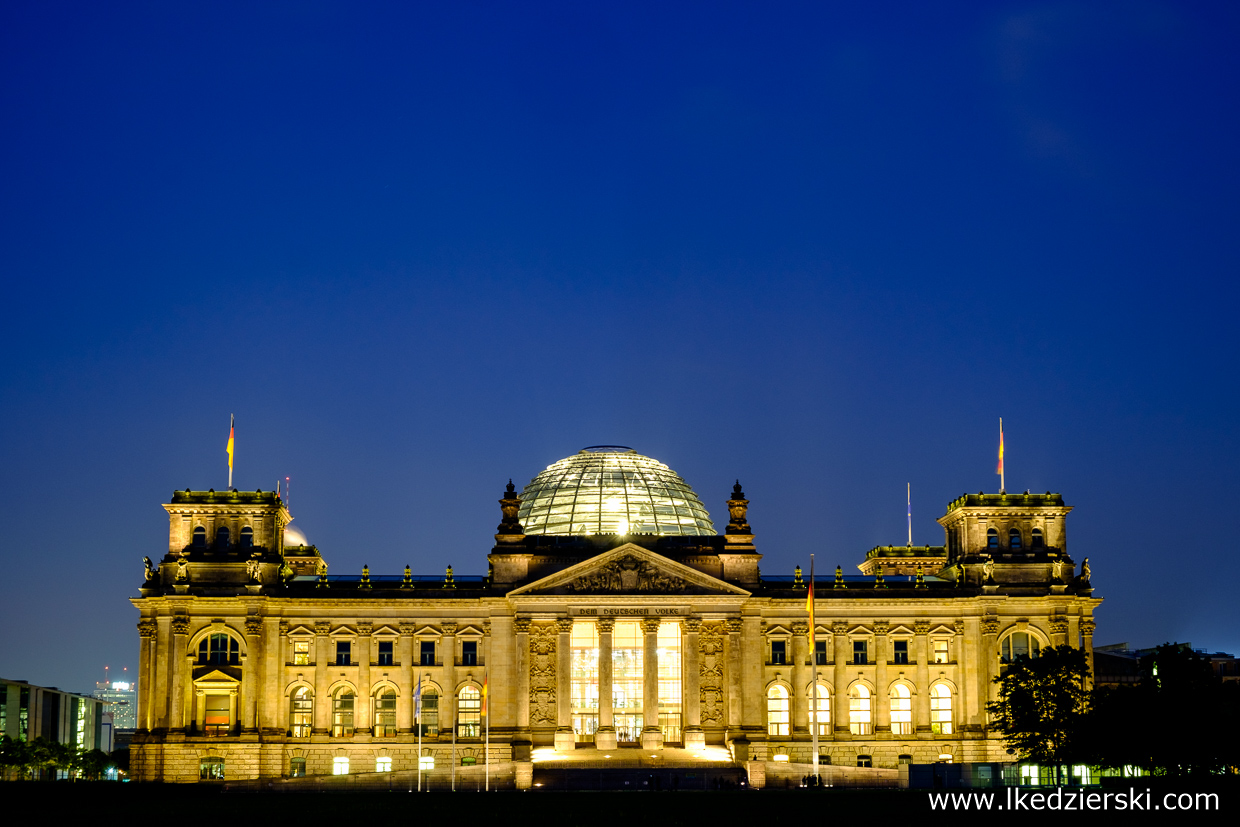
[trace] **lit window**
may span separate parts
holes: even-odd
[[[378,641],[377,665],[382,666],[390,666],[394,665],[394,645],[393,641]]]
[[[397,734],[396,727],[396,705],[397,697],[395,691],[389,687],[385,689],[375,698],[375,719],[374,736],[379,737],[393,737]]]
[[[945,684],[938,684],[931,688],[930,700],[931,712],[931,729],[934,734],[949,735],[953,733],[951,689]]]
[[[435,666],[435,641],[424,641],[420,642],[420,665],[425,666]]]
[[[893,664],[909,664],[908,653],[908,641],[904,640],[898,640],[893,642]]]
[[[355,697],[352,691],[346,688],[339,690],[333,701],[332,737],[348,737],[354,735],[354,711]]]
[[[225,776],[225,763],[222,758],[210,757],[201,760],[200,765],[200,780],[224,780]]]
[[[392,757],[376,757],[375,772],[392,772]]]
[[[463,738],[476,738],[481,737],[481,694],[478,688],[471,685],[467,685],[461,689],[458,697],[457,712],[457,736]]]
[[[909,735],[913,733],[911,700],[911,695],[909,690],[905,685],[897,684],[892,688],[890,700],[891,726],[892,733],[898,735]]]
[[[466,755],[461,758],[461,766],[472,766],[476,765],[477,761],[476,757],[471,755]]]
[[[823,684],[815,684],[815,692],[817,700],[816,707],[816,724],[819,736],[824,736],[830,734],[832,729],[829,692]]]
[[[433,755],[424,755],[419,758],[419,766],[422,771],[434,770],[434,759]]]
[[[1003,639],[1001,646],[1001,659],[1003,663],[1011,663],[1017,658],[1021,657],[1038,658],[1041,643],[1033,636],[1024,632],[1014,632]]]
[[[771,643],[771,664],[776,665],[782,665],[786,664],[786,642],[781,640],[773,640]]]
[[[292,737],[309,737],[311,733],[313,717],[313,695],[308,687],[301,687],[293,692],[290,702],[290,733]]]
[[[853,640],[853,664],[868,664],[868,642],[865,640]]]
[[[306,777],[306,759],[303,757],[293,757],[290,761],[290,767],[289,776],[293,778]]]
[[[855,735],[872,735],[871,695],[867,687],[861,684],[855,684],[850,693],[849,704],[850,732]]]
[[[347,775],[349,772],[349,758],[344,756],[338,756],[333,758],[333,775]]]
[[[997,549],[999,546],[999,540],[997,530],[991,527],[987,532],[987,548],[992,549]]]
[[[477,666],[477,647],[478,645],[476,641],[464,641],[462,644],[462,666]]]
[[[231,728],[231,695],[222,693],[209,693],[204,696],[205,706],[204,729],[207,736],[226,736],[230,734]]]
[[[236,639],[225,633],[214,633],[203,639],[199,644],[198,657],[199,663],[203,665],[239,665],[239,644]]]
[[[310,665],[310,640],[295,640],[293,643],[293,665]]]
[[[767,701],[768,734],[774,736],[790,736],[790,706],[788,693],[781,685],[775,684],[768,690]]]
[[[420,726],[422,736],[437,736],[439,732],[438,721],[438,712],[439,696],[437,691],[432,687],[424,685],[421,698],[420,709]]]
[[[945,664],[949,662],[949,641],[944,638],[938,638],[933,641],[934,653],[934,663],[939,664]]]
[[[593,621],[574,621],[571,634],[570,703],[573,728],[577,743],[592,743],[598,724],[598,704],[599,646],[596,625]]]
[[[1016,527],[1009,530],[1009,546],[1011,550],[1020,550],[1022,547],[1022,540],[1020,532]]]
[[[351,641],[342,641],[336,641],[335,648],[336,654],[335,665],[342,666],[346,666],[351,665]]]

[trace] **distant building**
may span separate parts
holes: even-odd
[[[1096,686],[1118,686],[1137,684],[1141,678],[1141,659],[1156,652],[1156,647],[1133,649],[1125,642],[1095,648],[1093,652],[1094,658],[1094,681]],[[1235,655],[1221,652],[1210,653],[1204,649],[1194,649],[1191,643],[1170,644],[1182,649],[1190,650],[1208,661],[1214,674],[1225,681],[1240,681],[1240,660]]]
[[[136,684],[123,681],[105,681],[98,682],[93,697],[109,704],[108,711],[112,714],[114,727],[118,731],[132,731],[136,729],[137,715],[137,689]]]
[[[57,688],[36,686],[23,681],[0,678],[0,732],[16,740],[32,741],[38,737],[88,750],[99,748],[106,752],[111,750],[111,744],[104,726],[105,704],[95,698],[62,691]]]

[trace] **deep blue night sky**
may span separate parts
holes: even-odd
[[[1237,552],[1237,228],[1240,224],[1240,8],[1222,3],[831,4],[259,4],[71,4],[11,2],[0,8],[0,256],[5,313],[0,330],[0,563],[0,675],[86,691],[107,665],[136,667],[140,559],[166,551],[166,503],[174,488],[225,487],[228,414],[237,414],[237,487],[270,489],[290,475],[293,515],[336,572],[485,571],[503,488],[590,444],[621,443],[664,461],[689,481],[722,527],[733,479],[743,482],[766,573],[787,574],[816,552],[819,569],[853,568],[872,545],[905,542],[905,483],[912,483],[915,543],[942,543],[935,517],[961,492],[994,491],[998,417],[1006,422],[1008,490],[1061,491],[1070,505],[1069,553],[1090,560],[1099,597],[1097,644],[1182,642],[1240,651]]]

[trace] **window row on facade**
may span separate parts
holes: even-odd
[[[856,683],[848,691],[848,730],[853,735],[865,736],[875,734],[875,693],[863,683]],[[774,737],[786,737],[792,735],[791,695],[788,688],[781,684],[773,684],[768,689],[766,699],[767,734]],[[888,699],[888,713],[891,733],[895,735],[914,735],[913,700],[911,688],[904,683],[896,683],[891,687]],[[952,688],[948,684],[940,682],[930,686],[929,728],[933,735],[950,735],[954,733]],[[833,722],[832,695],[825,684],[815,683],[804,722],[805,728],[812,732],[815,726],[820,737],[833,735],[835,727]]]

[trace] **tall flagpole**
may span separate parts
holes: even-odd
[[[484,676],[484,686],[483,709],[486,730],[484,751],[485,759],[485,790],[489,792],[489,743],[490,721],[489,710],[487,707],[487,696],[489,688],[489,667]]]
[[[452,791],[455,791],[455,778],[456,774],[455,770],[457,761],[456,756],[457,723],[454,718],[452,730],[452,759],[451,782],[451,787]]]
[[[908,513],[908,546],[912,547],[911,520],[911,483],[907,483]]]
[[[814,786],[819,786],[819,758],[817,710],[818,704],[818,682],[814,601],[814,556],[811,552],[811,564],[809,590],[807,600],[807,608],[809,612],[809,645],[811,661],[813,665],[811,691],[811,723]]]
[[[232,489],[235,427],[235,415],[230,413],[230,431],[226,447],[228,458],[229,477],[228,478],[228,488]]]
[[[415,725],[418,731],[417,768],[418,790],[420,793],[422,789],[422,763],[421,759],[422,745],[422,731],[421,720],[422,714],[421,707],[422,675],[419,671],[418,678],[418,683],[415,698]]]
[[[999,458],[997,472],[1001,477],[1001,489],[1000,493],[1006,493],[1004,461],[1004,442],[1002,417],[1000,417],[1000,429]]]

